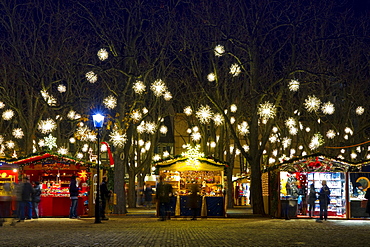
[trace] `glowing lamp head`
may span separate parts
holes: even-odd
[[[104,116],[100,114],[96,114],[94,115],[93,116],[93,123],[95,128],[102,128],[103,126],[104,120]]]

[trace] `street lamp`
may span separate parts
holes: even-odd
[[[100,160],[100,130],[103,126],[104,120],[104,116],[103,116],[100,114],[96,114],[94,115],[93,116],[93,123],[95,128],[97,128],[98,152],[97,150],[97,165],[96,169],[97,173],[97,193],[95,201],[95,223],[101,223],[100,212],[100,202],[99,198],[100,194],[100,166],[99,168]]]

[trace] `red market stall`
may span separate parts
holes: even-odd
[[[0,161],[0,217],[8,217],[12,216],[16,206],[15,203],[15,196],[14,192],[15,186],[18,181],[18,166],[16,165],[10,164],[4,161]]]
[[[20,176],[24,177],[25,176],[29,177],[31,183],[40,182],[42,188],[41,201],[39,205],[40,217],[69,217],[70,202],[69,186],[71,178],[73,175],[77,177],[78,186],[80,190],[77,213],[80,215],[87,215],[88,213],[89,187],[87,181],[89,177],[89,173],[87,170],[87,164],[81,161],[65,156],[48,153],[42,153],[38,154],[34,154],[26,158],[22,158],[12,163],[19,166]]]

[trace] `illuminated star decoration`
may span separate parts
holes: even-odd
[[[305,103],[304,104],[306,108],[309,112],[314,112],[312,111],[316,112],[319,108],[321,103],[321,100],[314,95],[312,96],[308,96],[308,99],[305,99]]]
[[[97,81],[98,77],[93,71],[89,71],[91,72],[87,72],[86,75],[85,74],[87,80],[91,83],[95,83]]]
[[[328,115],[332,115],[334,113],[335,109],[334,104],[333,105],[330,101],[325,103],[322,105],[322,109],[321,107],[323,113]]]
[[[363,114],[365,109],[363,108],[365,107],[359,106],[356,108],[356,114],[358,115],[362,115]]]
[[[298,80],[291,80],[289,83],[289,90],[294,91],[294,92],[299,90],[299,88],[300,84]]]
[[[24,135],[22,128],[15,128],[12,133],[15,138],[18,139],[22,139]]]
[[[331,129],[327,131],[326,135],[329,139],[333,139],[335,136],[336,135],[334,130]]]
[[[106,108],[110,109],[114,109],[115,108],[117,104],[117,99],[113,96],[111,95],[107,97],[103,100],[103,104],[104,104]]]
[[[56,143],[57,139],[58,138],[54,137],[50,134],[48,134],[50,135],[44,138],[45,144],[45,146],[49,148],[51,150],[54,148],[52,147],[57,147]]]
[[[225,49],[224,46],[220,45],[217,45],[214,50],[215,56],[221,56],[225,53]]]
[[[160,79],[158,79],[152,83],[150,88],[153,92],[156,97],[160,97],[161,96],[167,91],[167,87],[164,82]]]
[[[200,122],[204,124],[209,123],[210,120],[213,114],[211,110],[210,106],[206,105],[206,106],[201,105],[201,106],[196,113],[196,117],[198,118]]]
[[[159,130],[161,134],[165,134],[169,131],[168,130],[167,126],[163,125],[159,128],[161,129]]]
[[[145,92],[146,88],[146,86],[142,81],[138,81],[138,80],[134,83],[133,88],[134,92],[138,94],[143,94],[141,93]]]
[[[291,144],[291,139],[288,137],[284,137],[282,141],[282,144],[284,148],[286,148],[290,146]]]
[[[5,111],[4,111],[2,115],[2,118],[7,121],[11,120],[14,115],[14,111],[10,109],[9,109]]]
[[[57,89],[58,89],[59,92],[62,93],[66,92],[66,86],[61,84],[60,84]]]
[[[216,126],[219,126],[223,124],[224,120],[223,116],[219,113],[216,113],[215,115],[214,113],[213,120]]]
[[[245,121],[244,120],[241,124],[237,125],[237,128],[239,132],[241,135],[245,135],[249,133],[249,126],[247,122]]]
[[[41,133],[45,134],[49,133],[53,131],[57,128],[56,122],[52,119],[48,118],[47,120],[41,120],[39,124],[38,123],[38,128],[41,132]]]
[[[70,110],[67,115],[67,117],[71,120],[75,120],[81,118],[81,116],[74,111],[72,110]]]
[[[135,121],[133,122],[137,122],[141,119],[142,115],[140,111],[138,110],[133,110],[131,114],[130,113],[130,117]]]
[[[297,126],[296,125],[296,120],[293,118],[292,117],[288,118],[285,122],[285,125],[289,128]]]
[[[41,94],[44,99],[49,106],[55,106],[57,102],[56,98],[51,95],[49,95],[49,93],[45,90],[41,90]]]
[[[230,111],[234,113],[237,111],[237,106],[234,104],[233,103],[230,107]]]
[[[99,59],[102,61],[106,60],[108,57],[108,53],[106,49],[103,48],[99,50],[97,54]]]
[[[153,122],[152,122],[149,121],[145,123],[145,129],[146,133],[150,134],[154,134],[156,131],[156,127],[157,127],[155,123]]]
[[[171,100],[172,98],[172,94],[168,91],[166,91],[163,96],[165,97],[163,98],[167,101]]]
[[[233,78],[234,77],[238,76],[241,72],[240,66],[237,64],[232,64],[230,68],[230,72],[228,73],[232,74]]]
[[[84,170],[80,170],[82,171],[78,173],[80,179],[84,181],[87,179],[87,172]]]
[[[57,154],[58,153],[62,155],[67,155],[68,153],[68,149],[64,147],[61,147],[57,150]]]
[[[15,143],[11,140],[10,140],[5,143],[5,144],[8,149],[11,149],[15,147]]]
[[[320,146],[324,144],[324,140],[321,134],[320,133],[316,133],[312,138],[310,143],[309,144],[309,148],[312,150],[319,148]]]
[[[199,141],[201,138],[201,134],[198,132],[193,132],[191,135],[191,139],[194,141]]]
[[[110,137],[110,141],[112,142],[113,146],[118,147],[124,147],[125,144],[127,140],[127,136],[125,132],[124,134],[122,129],[116,129],[112,131],[113,132],[109,135]]]
[[[3,109],[5,106],[4,102],[1,102],[0,100],[0,109]]]
[[[184,108],[184,113],[188,116],[190,116],[192,114],[192,110],[190,106],[188,106]]]
[[[214,73],[211,73],[207,75],[207,80],[211,82],[212,82],[216,80],[216,77]]]
[[[261,103],[258,109],[258,113],[257,113],[262,119],[267,120],[271,118],[272,120],[275,117],[276,113],[276,108],[273,104],[269,102],[266,102],[262,104]]]

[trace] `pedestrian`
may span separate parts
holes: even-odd
[[[195,183],[191,185],[191,192],[189,196],[188,197],[188,201],[189,199],[188,205],[191,209],[192,213],[192,219],[190,220],[196,220],[196,217],[198,214],[200,206],[200,201],[201,199],[199,193],[199,186]]]
[[[39,204],[41,200],[41,193],[40,182],[36,181],[34,187],[34,193],[32,197],[32,201],[33,209],[35,217],[33,218],[38,219],[39,217]]]
[[[367,213],[368,213],[370,217],[370,188],[368,187],[366,191],[365,198],[367,199],[366,212]]]
[[[21,192],[21,196],[20,213],[18,222],[24,221],[25,219],[30,220],[32,219],[32,197],[34,193],[34,190],[30,182],[28,177],[24,177],[23,180],[22,188]],[[26,217],[27,215],[27,219]]]
[[[106,205],[107,201],[109,201],[110,196],[112,191],[108,190],[107,183],[107,177],[103,177],[102,182],[100,185],[101,203],[100,214],[101,220],[108,220],[108,219],[105,214]]]
[[[151,184],[147,184],[145,185],[144,196],[144,205],[147,209],[151,209],[152,205],[152,198],[153,190],[151,186],[149,185]]]
[[[164,176],[160,176],[160,181],[157,186],[156,191],[156,199],[158,200],[159,208],[159,213],[160,219],[158,220],[165,221],[167,216],[169,220],[170,218],[170,198],[172,195],[172,187],[171,185],[164,182]]]
[[[320,219],[317,220],[317,222],[322,222],[323,218],[326,222],[328,213],[327,214],[328,206],[329,202],[330,204],[330,190],[325,179],[322,182],[322,187],[320,190],[319,195],[320,213]]]
[[[69,218],[74,219],[78,219],[79,217],[77,214],[79,189],[77,183],[76,176],[74,175],[72,175],[69,187],[69,190],[71,202]]]
[[[317,197],[315,189],[313,182],[310,186],[309,194],[307,198],[307,202],[309,206],[309,216],[310,218],[314,216],[315,206],[315,202],[317,199]]]

